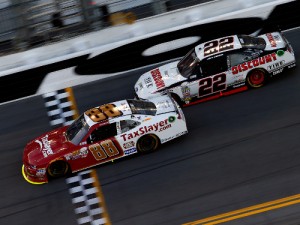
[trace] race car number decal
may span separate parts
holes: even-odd
[[[103,105],[97,108],[93,108],[87,111],[86,110],[86,115],[90,117],[90,119],[94,122],[98,122],[106,119],[109,117],[116,117],[122,115],[122,112],[113,104],[105,104],[107,105]]]
[[[207,95],[226,89],[226,74],[224,73],[220,74],[219,74],[212,77],[208,77],[200,80],[199,83],[199,97]]]
[[[224,51],[229,49],[233,49],[234,47],[234,38],[232,37],[225,37],[227,38],[223,38],[218,41],[219,40],[210,41],[212,42],[207,42],[204,46],[204,55],[205,57],[209,55]]]
[[[104,159],[116,156],[120,153],[116,146],[115,145],[111,140],[106,140],[99,143],[89,146],[89,150],[90,150],[94,157],[97,161],[104,160]]]

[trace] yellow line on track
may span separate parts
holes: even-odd
[[[196,221],[187,223],[182,225],[213,225],[223,223],[241,218],[247,217],[253,215],[265,212],[272,210],[281,208],[300,203],[300,194],[296,194],[298,195],[295,195],[268,202],[237,210],[222,214],[210,217]]]
[[[79,113],[76,102],[74,95],[73,90],[71,87],[67,87],[66,89],[65,87],[65,91],[68,93],[69,93],[68,99],[71,104],[70,108],[74,111],[73,119],[75,120],[76,119],[79,117]]]
[[[96,194],[98,199],[99,199],[99,207],[103,209],[103,213],[102,214],[105,219],[105,225],[111,225],[111,222],[108,213],[107,208],[105,202],[104,196],[102,192],[101,186],[99,180],[98,182],[98,177],[95,169],[92,169],[90,174],[92,175],[90,176],[94,178],[94,182],[93,185],[97,190]]]
[[[111,223],[106,206],[100,183],[95,169],[92,169],[90,174],[92,178],[94,178],[93,186],[96,188],[96,195],[99,201],[99,207],[104,210],[103,211],[102,214],[105,220],[105,225],[111,225]],[[74,95],[73,90],[71,87],[65,88],[65,90],[68,94],[69,94],[68,99],[71,104],[70,108],[74,111],[73,119],[75,120],[76,119],[79,117],[79,113]]]

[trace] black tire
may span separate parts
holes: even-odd
[[[152,134],[147,134],[149,135],[145,135],[140,138],[137,143],[137,150],[142,153],[146,153],[155,151],[158,147],[160,145],[160,141],[158,137],[156,135]]]
[[[69,170],[69,166],[65,161],[61,160],[58,160],[53,162],[48,166],[47,171],[47,172],[49,176],[54,178],[59,177],[65,176],[68,172]]]
[[[257,88],[261,87],[265,84],[267,80],[266,71],[265,71],[261,69],[257,69],[253,70],[248,74],[246,79],[247,83],[248,86],[252,88]]]

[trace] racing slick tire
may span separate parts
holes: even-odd
[[[65,161],[61,160],[58,160],[53,162],[48,166],[47,171],[47,172],[49,176],[54,178],[59,177],[65,176],[69,170],[69,166]]]
[[[160,144],[160,140],[159,139],[156,135],[152,134],[147,134],[149,135],[145,135],[140,138],[137,143],[137,150],[141,153],[145,153],[152,152],[156,150]]]
[[[267,74],[265,70],[261,69],[254,69],[256,70],[252,70],[247,76],[246,81],[248,86],[252,88],[258,88],[263,86],[266,82],[267,78],[266,74]]]

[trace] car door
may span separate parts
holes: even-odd
[[[116,123],[104,123],[102,124],[97,124],[90,128],[90,131],[83,139],[79,144],[81,151],[85,151],[86,157],[81,157],[76,159],[76,163],[73,163],[72,170],[78,170],[100,164],[104,163],[123,156],[123,151],[119,143],[116,139],[117,132]]]
[[[192,96],[200,98],[208,96],[226,89],[226,79],[227,81],[226,72],[228,67],[226,55],[222,53],[205,59],[201,61],[195,72],[195,75],[190,76],[187,85],[189,89]]]
[[[118,135],[116,137],[117,141],[119,142],[122,149],[123,149],[124,155],[125,156],[133,154],[137,152],[136,145],[136,143],[141,133],[141,131],[139,130],[141,122],[133,118],[130,118],[119,121],[117,124],[118,131]]]

